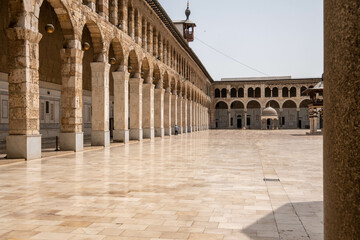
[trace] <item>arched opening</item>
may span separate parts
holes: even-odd
[[[307,88],[304,86],[302,86],[300,92],[301,92],[301,96],[305,96],[307,95],[303,93]]]
[[[38,27],[39,31],[42,35],[42,39],[39,43],[39,73],[40,95],[39,111],[40,121],[40,134],[42,134],[42,148],[55,148],[55,138],[60,135],[61,129],[61,107],[62,64],[61,51],[65,43],[65,38],[58,18],[53,8],[48,1],[44,0],[41,6],[40,10]],[[56,30],[52,33],[49,33],[45,30],[46,24],[52,24]]]
[[[231,118],[236,120],[236,123],[234,120],[233,123],[231,126],[233,128],[241,129],[244,125],[243,121],[244,117],[244,104],[240,101],[236,101],[232,102],[232,103],[230,107],[231,109]]]
[[[235,88],[232,88],[231,91],[231,97],[233,98],[237,97],[237,92]]]
[[[221,91],[221,96],[222,98],[226,98],[227,96],[227,89],[223,88]]]
[[[135,33],[134,34],[135,38],[135,42],[138,43],[139,43],[140,39],[140,33],[139,18],[139,13],[137,9],[135,9],[134,14],[134,29]]]
[[[281,123],[282,128],[291,129],[296,129],[298,126],[298,118],[297,107],[295,102],[291,100],[288,100],[284,102],[282,107],[283,109]]]
[[[289,97],[288,87],[287,89],[287,87],[283,87],[282,92],[282,97]]]
[[[219,89],[215,89],[215,93],[213,94],[215,94],[215,98],[220,98],[220,90]]]
[[[125,30],[127,26],[125,26],[125,16],[124,12],[125,8],[124,0],[118,0],[118,28],[124,31]]]
[[[278,97],[279,96],[278,92],[278,88],[276,87],[275,86],[272,90],[272,97]]]
[[[247,103],[247,112],[246,127],[250,129],[261,129],[261,121],[260,117],[261,113],[261,106],[259,102],[254,100],[251,101]]]
[[[295,87],[291,87],[290,92],[290,97],[296,97],[297,96],[296,92],[296,88]]]
[[[216,128],[221,129],[228,128],[229,126],[229,125],[228,106],[226,102],[221,101],[217,103],[215,107],[216,111]]]
[[[248,91],[248,97],[250,98],[254,98],[254,92],[253,88],[249,88]]]
[[[240,98],[244,98],[244,88],[239,88],[238,91],[238,97]]]
[[[268,86],[266,89],[265,87],[265,97],[271,97],[271,90]]]
[[[299,128],[305,129],[309,129],[310,127],[309,113],[309,109],[308,106],[312,103],[311,100],[307,99],[306,99],[301,102],[299,108],[300,106],[299,113]]]
[[[127,22],[127,32],[129,36],[133,38],[134,36],[134,32],[133,34],[134,28],[134,18],[133,20],[134,15],[133,8],[130,1],[129,0],[128,6],[128,10],[127,8],[128,13]]]
[[[255,98],[260,98],[261,96],[261,90],[258,86],[255,90]]]

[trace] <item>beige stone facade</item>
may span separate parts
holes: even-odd
[[[60,135],[60,148],[64,150],[82,151],[84,138],[91,138],[92,145],[108,146],[111,140],[122,141],[149,139],[170,135],[175,124],[179,124],[182,133],[208,128],[208,119],[205,115],[210,104],[210,89],[213,81],[202,64],[156,0],[67,0],[47,0],[23,1],[7,0],[0,3],[1,14],[0,27],[0,45],[1,129],[1,137],[4,142],[6,136],[7,153],[9,158],[24,157],[28,159],[40,157],[42,140]],[[49,26],[54,27],[55,31],[48,31]]]
[[[211,96],[212,100],[211,105],[211,128],[216,129],[224,129],[228,128],[235,129],[272,129],[273,123],[269,118],[264,122],[262,116],[263,110],[270,106],[276,110],[278,114],[278,122],[275,123],[281,129],[310,128],[310,123],[308,110],[308,106],[311,102],[308,96],[304,95],[303,91],[316,85],[322,79],[293,79],[290,77],[266,77],[264,78],[242,78],[224,79],[214,82],[212,86]],[[318,128],[322,127],[319,120]]]

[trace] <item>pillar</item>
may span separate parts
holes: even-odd
[[[129,84],[129,74],[126,66],[122,66],[121,70],[112,73],[114,81],[114,125],[113,140],[116,142],[122,142],[126,143],[129,142],[129,133],[128,124],[129,110],[128,112],[129,106],[129,94],[128,90]]]
[[[7,29],[8,44],[9,87],[9,136],[6,137],[6,144],[7,158],[11,159],[18,158],[24,158],[27,160],[41,158],[41,140],[39,120],[39,75],[38,71],[39,67],[39,45],[42,35],[29,29],[18,27]]]
[[[95,10],[100,14],[98,15],[100,15],[104,17],[106,21],[107,20],[109,19],[108,14],[109,16],[109,0],[97,0],[98,2],[97,6],[95,7],[99,8]]]
[[[297,120],[296,125],[298,129],[302,127],[299,125],[300,115],[300,109],[297,109],[297,113],[296,118]]]
[[[171,132],[172,114],[172,99],[170,91],[169,92],[168,88],[164,94],[164,132],[166,136],[171,136]]]
[[[164,137],[165,133],[164,128],[164,118],[165,120],[164,113],[165,113],[164,108],[165,103],[164,98],[164,94],[165,90],[162,88],[156,88],[154,94],[154,104],[155,110],[154,114],[155,130],[155,136],[158,137]],[[167,115],[169,122],[169,115]]]
[[[193,131],[198,131],[196,123],[197,122],[196,118],[197,120],[196,107],[196,102],[194,101],[192,102],[193,112]]]
[[[340,239],[345,240],[358,239],[360,235],[360,210],[359,206],[360,192],[360,104],[360,86],[359,82],[360,76],[360,49],[359,45],[360,33],[360,17],[359,0],[324,0],[324,15],[325,23],[324,28],[325,36],[324,86],[324,240],[331,240]]]
[[[183,133],[187,133],[188,132],[188,128],[187,124],[188,120],[187,114],[188,114],[187,110],[188,102],[187,104],[187,99],[183,98],[182,101],[182,112],[183,116],[182,119],[183,119],[182,123],[183,129]]]
[[[143,134],[143,138],[149,139],[153,139],[155,137],[154,122],[154,86],[149,80],[147,84],[143,84],[142,88],[143,92],[142,99],[142,107],[143,105],[142,112],[142,122]]]
[[[118,1],[114,0],[108,0],[112,3],[109,4],[109,21],[116,26],[118,25],[118,13],[119,15],[118,10],[119,6],[118,5]]]
[[[105,146],[105,147],[110,145],[109,117],[109,76],[110,64],[103,62],[90,62],[91,68],[92,94],[92,124],[91,141],[91,145],[96,146]]]
[[[247,129],[247,123],[248,125],[247,120],[247,111],[245,108],[244,115],[244,128]]]
[[[140,77],[136,77],[134,78],[130,78],[129,84],[130,102],[130,129],[129,134],[130,140],[135,140],[142,141],[143,137],[142,120],[142,98],[143,90],[142,92],[143,85],[143,81]]]
[[[181,95],[178,97],[177,106],[177,124],[179,128],[179,134],[182,134],[183,133],[183,129],[182,120],[183,119],[182,106],[183,99]]]
[[[172,134],[175,134],[175,125],[177,125],[177,105],[178,97],[175,93],[171,95],[171,130]]]
[[[191,100],[187,100],[187,116],[188,120],[187,121],[188,129],[187,129],[190,134],[193,130],[192,129],[192,107]]]
[[[69,48],[63,49],[61,50],[62,66],[62,77],[61,100],[61,131],[59,140],[60,149],[67,151],[82,151],[83,149],[82,115],[82,62],[83,52],[81,48],[81,44],[78,40],[68,41]]]

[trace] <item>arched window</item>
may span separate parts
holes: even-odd
[[[221,96],[222,98],[226,98],[227,96],[227,91],[224,87],[221,91]]]
[[[272,90],[272,97],[278,97],[278,88],[276,87],[275,86]]]
[[[220,90],[219,89],[215,89],[215,98],[220,98]]]
[[[248,91],[248,96],[249,98],[253,98],[254,96],[254,92],[253,88],[249,88]]]
[[[268,86],[266,89],[265,87],[265,97],[271,97],[271,90]]]
[[[286,87],[285,86],[282,90],[282,97],[289,97],[288,88]]]
[[[307,95],[303,93],[307,88],[304,86],[302,86],[301,89],[301,96],[305,96]]]
[[[239,88],[238,91],[238,96],[239,98],[243,98],[244,96],[244,88]]]
[[[260,98],[261,96],[261,90],[259,87],[255,89],[255,98]]]
[[[231,91],[231,97],[237,97],[237,92],[235,88],[232,88]]]
[[[290,97],[296,97],[297,93],[296,95],[296,88],[294,87],[293,86],[290,90]]]

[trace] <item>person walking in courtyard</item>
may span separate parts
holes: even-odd
[[[175,135],[179,135],[178,134],[179,129],[177,125],[175,125]]]

